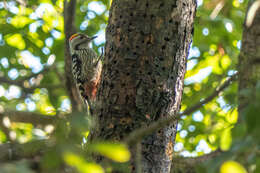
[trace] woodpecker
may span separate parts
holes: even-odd
[[[100,61],[103,55],[103,49],[101,56],[98,57],[95,51],[89,47],[89,44],[98,36],[90,37],[84,34],[78,33],[72,35],[69,39],[70,52],[72,60],[72,70],[73,76],[77,86],[77,88],[82,99],[86,104],[92,115],[92,108],[91,103],[95,100],[98,87],[100,81],[102,66],[102,62]]]

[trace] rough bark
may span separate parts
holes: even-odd
[[[161,118],[169,116],[173,116],[179,111],[183,86],[183,82],[186,66],[186,60],[192,35],[196,4],[193,0],[172,1],[166,0],[122,0],[113,0],[110,11],[109,22],[106,32],[106,40],[104,65],[101,84],[98,95],[98,100],[101,105],[101,109],[97,112],[97,117],[99,121],[99,131],[95,133],[97,137],[110,140],[121,140],[133,130],[149,124]],[[161,172],[166,173],[170,171],[174,142],[176,133],[177,119],[172,125],[157,132],[149,136],[142,140],[142,172]]]
[[[249,26],[246,25],[246,21],[248,20],[248,14],[250,10],[248,10],[246,19],[245,21],[243,34],[241,52],[239,58],[239,94],[240,92],[239,99],[239,114],[242,114],[243,109],[251,102],[255,100],[252,97],[256,96],[255,95],[255,91],[257,82],[260,81],[260,9],[258,6],[258,10],[255,12],[252,24]],[[247,96],[244,94],[242,94],[245,89],[252,91],[252,95],[251,96]],[[248,9],[250,9],[253,3],[257,3],[257,1],[253,2],[248,5]]]

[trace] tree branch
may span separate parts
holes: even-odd
[[[197,157],[189,157],[177,156],[173,158],[172,163],[175,166],[171,168],[171,173],[179,172],[184,173],[196,173],[196,169],[195,169],[198,165],[199,164],[210,160],[214,158],[222,153],[219,149],[208,154],[205,154],[201,156]]]
[[[154,132],[164,127],[168,126],[173,122],[180,118],[177,116],[171,116],[164,118],[160,119],[157,121],[153,123],[152,123],[147,127],[143,127],[133,131],[133,132],[130,133],[128,137],[127,136],[125,140],[122,140],[129,145],[131,145],[135,144],[140,141],[141,141],[143,137],[153,133]]]
[[[48,116],[37,113],[32,112],[16,111],[5,111],[4,113],[0,113],[0,118],[5,117],[5,116],[9,118],[11,122],[17,122],[30,123],[36,126],[37,125],[43,125],[52,124],[57,120],[56,116]]]
[[[216,150],[212,152],[211,153],[205,154],[201,156],[197,157],[189,157],[177,156],[173,158],[173,162],[176,164],[194,165],[204,162],[213,158],[221,154],[223,152],[220,150]]]
[[[33,141],[23,144],[13,143],[9,143],[1,144],[0,147],[0,161],[2,162],[10,160],[16,160],[22,158],[26,158],[33,157],[36,155],[34,154],[39,154],[43,152],[45,150],[51,146],[48,145],[52,143],[51,142],[47,140],[36,140],[38,141]]]
[[[5,83],[11,85],[15,85],[23,89],[23,91],[28,92],[26,93],[31,93],[35,90],[32,88],[28,88],[24,87],[23,82],[19,80],[17,81],[9,79],[5,77],[0,77],[0,83]]]
[[[140,142],[139,142],[135,144],[137,145],[136,146],[135,149],[136,147],[136,151],[135,155],[136,154],[135,158],[136,172],[137,173],[142,173],[142,146]]]
[[[70,36],[76,32],[75,24],[74,24],[76,5],[76,0],[71,0],[68,2],[65,0],[64,3],[64,22],[65,42],[65,47],[64,51],[65,57],[65,69],[66,87],[68,95],[71,101],[72,109],[73,110],[79,110],[79,106],[81,105],[81,100],[79,97],[76,87],[75,83],[72,81],[74,81],[71,70],[71,58],[69,50],[69,45],[68,41]]]
[[[23,87],[23,83],[21,81],[17,81],[9,79],[5,77],[0,77],[0,82],[2,83],[6,83],[12,85],[16,85],[22,87]]]
[[[151,134],[160,129],[170,125],[175,121],[179,119],[183,115],[191,114],[193,112],[197,110],[210,101],[220,94],[219,93],[229,86],[231,83],[233,81],[237,79],[238,73],[235,73],[235,74],[228,78],[220,87],[216,88],[214,92],[209,96],[202,101],[201,101],[193,106],[192,106],[184,111],[184,112],[176,114],[177,115],[172,115],[168,117],[161,119],[151,124],[147,127],[140,128],[136,130],[129,134],[129,136],[125,138],[124,142],[130,145],[136,144],[138,142],[145,136]]]
[[[34,73],[28,76],[22,78],[18,80],[18,81],[22,83],[26,80],[28,80],[34,77],[36,77],[41,74],[43,75],[44,74],[55,68],[55,65],[51,65],[53,66],[47,66],[41,71],[37,73]]]
[[[23,91],[27,93],[32,93],[37,88],[43,88],[45,87],[48,88],[50,87],[55,88],[51,86],[53,86],[54,85],[34,85],[29,87],[25,87],[24,84],[24,82],[29,80],[34,77],[37,77],[38,75],[42,75],[48,72],[52,69],[54,68],[54,64],[53,66],[47,67],[44,68],[41,72],[37,73],[21,78],[17,80],[12,80],[6,77],[0,77],[0,83],[4,83],[12,85],[15,85],[21,88],[22,88]],[[56,85],[54,86],[56,87],[58,86]],[[61,86],[60,84],[59,86]]]

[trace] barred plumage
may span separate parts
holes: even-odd
[[[72,59],[72,72],[74,77],[80,94],[83,100],[85,100],[90,108],[91,110],[90,101],[94,100],[96,96],[98,84],[99,84],[102,66],[102,63],[98,57],[95,51],[88,46],[91,40],[92,40],[96,37],[91,38],[85,35],[81,34],[75,34],[73,35],[72,35],[69,41],[70,45],[70,51]]]

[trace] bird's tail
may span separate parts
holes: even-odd
[[[78,87],[79,93],[82,98],[82,100],[85,105],[87,109],[89,114],[92,115],[93,115],[93,112],[91,104],[89,97],[85,94],[83,85],[81,84],[79,84]]]

